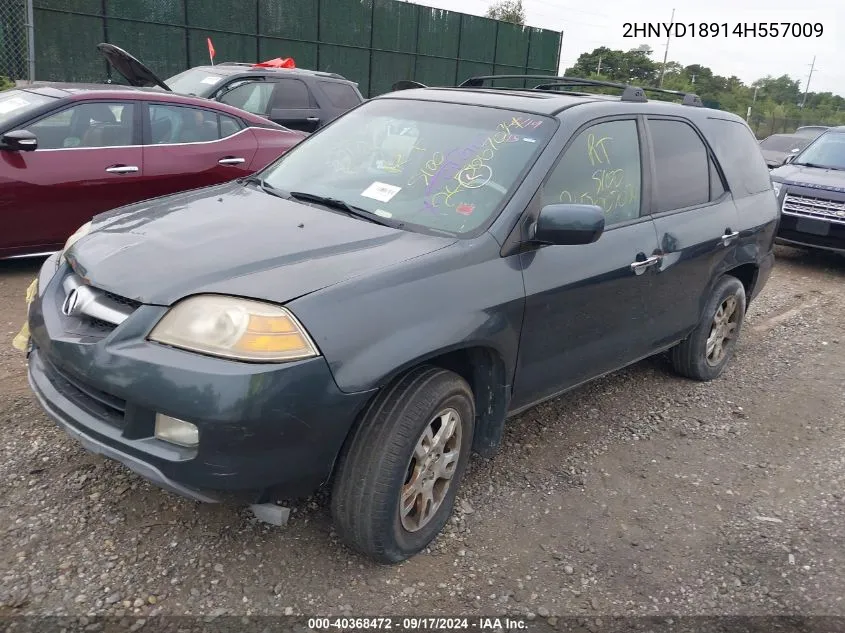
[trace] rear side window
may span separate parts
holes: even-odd
[[[703,130],[716,155],[717,160],[723,169],[730,189],[735,199],[759,193],[771,189],[771,177],[757,141],[750,129],[744,123],[724,119],[708,118]]]
[[[156,104],[150,104],[149,109],[151,144],[180,144],[216,141],[228,137],[240,130],[243,126],[237,119],[205,109],[183,106]]]
[[[338,108],[350,109],[362,102],[358,95],[352,86],[340,82],[320,81],[321,88],[326,94],[333,105]]]
[[[694,129],[686,123],[679,121],[649,119],[648,124],[653,146],[655,166],[655,213],[685,208],[708,203],[711,197],[710,175],[711,167],[706,147]]]
[[[275,81],[275,89],[271,97],[270,110],[279,109],[308,109],[316,106],[316,103],[311,95],[307,85],[302,81],[295,79],[280,79]]]

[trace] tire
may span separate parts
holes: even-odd
[[[675,371],[684,377],[701,381],[710,381],[721,375],[732,356],[743,324],[746,310],[746,296],[743,284],[735,277],[725,276],[716,285],[703,313],[702,320],[690,336],[671,350],[671,359]],[[716,330],[717,314],[721,309],[724,313],[733,305],[733,312],[728,315],[727,325],[722,327],[721,334],[731,337],[722,341],[721,345],[717,343],[712,350],[708,350],[708,340],[711,334],[716,337],[714,341],[721,338]],[[721,348],[721,354],[714,353]]]
[[[455,373],[432,366],[424,366],[413,370],[382,391],[367,408],[339,460],[332,492],[331,508],[335,527],[341,540],[349,546],[381,563],[392,564],[408,559],[425,548],[443,528],[452,512],[456,493],[470,456],[475,416],[474,398],[469,385]],[[422,448],[438,438],[437,430],[454,428],[448,443],[427,454]],[[426,489],[432,493],[427,512],[422,512]],[[404,492],[409,510],[403,517],[401,499]],[[427,459],[432,461],[431,469],[427,467]],[[427,429],[432,435],[424,439]],[[415,455],[427,455],[420,460]]]

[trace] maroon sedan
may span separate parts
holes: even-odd
[[[58,250],[76,229],[97,214],[133,202],[237,179],[263,168],[304,138],[307,134],[280,126],[262,117],[216,102],[152,90],[96,85],[62,84],[39,84],[29,87],[0,92],[0,258],[40,254]]]

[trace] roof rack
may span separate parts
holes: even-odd
[[[533,90],[550,90],[554,87],[575,86],[587,86],[608,87],[622,90],[621,100],[631,102],[647,102],[646,91],[672,95],[682,97],[682,105],[699,107],[703,105],[699,96],[693,93],[687,93],[657,88],[643,88],[626,84],[575,77],[540,75],[526,75],[487,75],[470,77],[462,83],[458,87],[473,88],[482,88],[486,81],[506,79],[539,79],[547,81],[537,85]]]

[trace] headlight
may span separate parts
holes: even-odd
[[[284,308],[256,301],[216,295],[198,295],[184,300],[171,308],[153,329],[148,338],[152,341],[191,351],[238,360],[258,362],[275,362],[297,360],[318,356],[319,352],[304,329],[290,312]]]
[[[781,182],[775,182],[777,181],[773,182],[773,188],[776,198],[780,199],[780,195],[782,190],[783,183]]]
[[[57,260],[57,268],[63,263],[65,262],[65,254],[69,248],[79,240],[89,234],[92,223],[93,222],[89,221],[76,230],[67,240],[61,252],[60,256]]]

